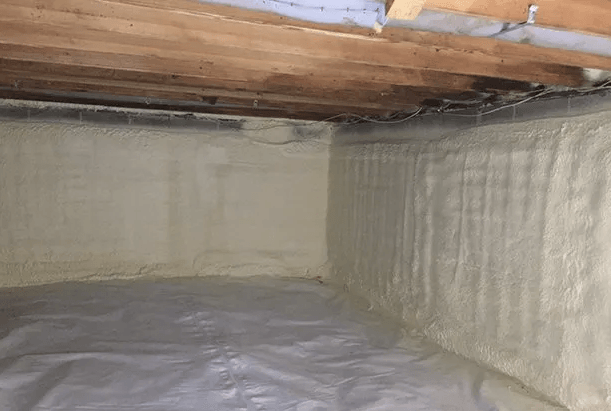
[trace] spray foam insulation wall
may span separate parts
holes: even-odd
[[[314,272],[326,262],[325,223],[327,200],[328,148],[305,149],[291,145],[270,145],[252,138],[244,132],[178,132],[156,128],[152,130],[91,125],[15,122],[0,123],[0,286],[12,286],[72,279],[121,277],[154,274],[170,276],[213,273],[301,275]],[[264,133],[280,142],[294,137],[292,127],[281,127]]]
[[[397,316],[422,328],[427,336],[448,349],[494,367],[521,380],[528,385],[578,411],[610,410],[611,406],[611,224],[611,112],[566,119],[550,119],[483,127],[458,133],[439,141],[414,141],[401,144],[347,145],[333,148],[331,155],[328,240],[329,256],[339,281]]]
[[[610,112],[570,118],[541,120],[476,128],[436,141],[403,140],[400,144],[356,144],[332,146],[283,144],[296,136],[294,127],[275,128],[253,135],[245,131],[184,131],[95,125],[5,121],[0,124],[0,287],[76,279],[207,274],[309,276],[323,274],[328,258],[333,268],[334,281],[405,321],[421,328],[427,336],[446,348],[514,376],[527,385],[577,411],[609,410],[611,406],[611,283],[609,250],[611,246],[611,191],[608,184],[611,174]],[[385,139],[384,131],[369,132],[364,137]],[[271,139],[281,145],[262,143],[261,138]]]

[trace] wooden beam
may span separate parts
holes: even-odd
[[[268,72],[305,75],[315,72],[334,73],[352,63],[351,76],[358,75],[355,63],[367,70],[364,65],[377,65],[379,70],[364,75],[374,75],[384,72],[386,67],[492,77],[559,85],[576,86],[582,83],[580,68],[540,62],[526,56],[509,59],[493,54],[477,54],[442,46],[434,47],[406,41],[390,42],[385,39],[360,36],[338,36],[331,32],[307,30],[291,27],[230,20],[223,20],[207,15],[184,17],[180,10],[170,11],[128,4],[118,1],[57,0],[49,3],[41,0],[5,0],[5,6],[0,17],[0,43],[60,48],[142,56],[153,56],[211,63],[221,69],[228,67],[258,68]]]
[[[386,13],[388,18],[404,20],[412,20],[416,18],[420,13],[424,5],[426,0],[387,0],[386,5]]]
[[[466,53],[471,53],[502,56],[506,59],[522,59],[529,58],[536,61],[575,67],[592,68],[603,70],[611,70],[611,57],[603,56],[576,51],[540,47],[527,44],[520,44],[496,40],[484,37],[459,36],[451,34],[416,31],[390,27],[384,30],[384,37],[393,41],[408,41],[431,47],[446,47],[461,50]]]
[[[537,4],[539,7],[536,18],[537,25],[584,33],[611,36],[611,1],[606,0],[496,0],[426,0],[425,8],[427,9],[453,12],[489,18],[506,22],[512,22],[516,23],[526,21],[528,14],[528,8],[530,4]]]
[[[76,56],[71,52],[67,57],[56,51],[46,56],[44,50],[23,46],[17,51],[14,46],[0,46],[0,54],[7,57],[0,57],[0,74],[4,75],[3,84],[18,89],[34,80],[53,89],[61,89],[60,82],[64,81],[68,89],[78,91],[88,88],[102,93],[120,89],[130,90],[131,94],[152,96],[154,92],[183,94],[188,101],[194,98],[209,99],[231,97],[254,100],[272,100],[284,103],[295,103],[343,106],[364,109],[404,110],[425,100],[457,95],[470,89],[501,94],[512,91],[529,91],[530,85],[518,82],[505,82],[483,77],[466,78],[460,81],[467,87],[453,88],[451,84],[441,82],[438,88],[408,87],[390,84],[362,82],[347,78],[325,80],[313,79],[309,76],[273,75],[261,76],[261,73],[235,72],[235,80],[201,74],[181,65],[179,61],[153,60],[151,65],[144,57],[141,61],[135,61],[127,56],[89,54],[79,51]],[[86,65],[103,60],[107,67]],[[172,71],[166,71],[161,68],[171,66]],[[126,60],[130,61],[129,66],[121,63]]]
[[[345,79],[339,84],[330,83],[323,87],[318,82],[307,86],[304,80],[297,77],[274,77],[269,85],[265,82],[236,82],[203,77],[119,69],[109,69],[48,62],[15,60],[0,57],[0,85],[17,90],[28,89],[62,90],[79,92],[88,91],[119,95],[143,96],[190,101],[224,101],[237,100],[241,104],[252,105],[254,101],[285,105],[315,105],[321,107],[343,107],[347,111],[377,110],[381,112],[409,110],[425,101],[445,98],[456,101],[478,98],[480,92],[499,94],[520,91],[533,91],[530,84],[482,77],[472,79],[471,88],[477,91],[408,87],[393,85],[368,85]],[[108,55],[109,63],[119,66],[120,57]]]
[[[582,67],[611,69],[611,58],[502,42],[390,28],[379,35],[371,30],[341,26],[324,26],[289,20],[280,16],[182,0],[2,0],[3,8],[0,18],[0,84],[6,92],[53,95],[60,92],[87,92],[105,96],[147,97],[186,102],[216,102],[218,106],[237,108],[250,112],[258,106],[286,115],[299,112],[324,114],[347,112],[375,115],[411,109],[427,100],[444,98],[460,100],[472,90],[499,93],[531,90],[530,82],[579,87],[583,82]]]
[[[330,111],[322,112],[318,111],[309,112],[301,108],[297,111],[285,108],[281,109],[273,109],[236,106],[214,106],[172,101],[146,102],[128,98],[118,99],[113,95],[93,94],[89,93],[76,95],[65,93],[36,90],[8,90],[0,87],[0,98],[7,99],[25,100],[90,105],[102,105],[118,107],[157,110],[225,115],[231,115],[261,117],[270,117],[319,121],[333,121],[338,122],[351,117],[342,113],[334,114]]]
[[[135,82],[102,78],[79,77],[56,74],[41,74],[18,71],[8,71],[0,70],[0,86],[29,90],[49,90],[83,92],[94,92],[110,95],[152,97],[178,101],[206,101],[234,103],[246,106],[288,107],[299,108],[297,107],[316,106],[323,112],[332,106],[347,112],[367,110],[371,112],[375,111],[379,113],[386,112],[399,111],[418,103],[425,98],[434,98],[432,93],[415,93],[400,104],[390,102],[384,103],[367,101],[366,98],[357,99],[331,95],[326,98],[320,95],[313,97],[263,92],[240,91],[221,89],[206,89],[176,85]]]
[[[197,84],[203,87],[234,87],[258,90],[270,88],[276,93],[280,89],[293,92],[309,84],[330,89],[344,89],[373,90],[384,92],[393,85],[444,90],[471,90],[474,85],[482,83],[482,77],[396,67],[388,67],[363,63],[354,63],[346,62],[341,66],[323,61],[305,61],[303,69],[295,63],[292,70],[285,72],[277,66],[270,66],[265,63],[257,66],[256,61],[237,59],[230,60],[217,57],[212,58],[199,56],[195,60],[117,53],[97,52],[51,47],[35,47],[12,44],[4,44],[0,43],[0,55],[7,61],[20,61],[35,64],[61,64],[66,69],[70,67],[86,67],[90,69],[124,70],[140,74],[132,79],[143,79],[156,73],[166,77],[185,77],[199,79]],[[313,67],[321,67],[324,75],[313,72]]]

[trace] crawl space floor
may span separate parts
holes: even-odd
[[[374,311],[342,289],[310,280],[273,278],[229,279],[224,277],[169,280],[144,280],[97,283],[70,283],[1,290],[0,389],[0,409],[6,411],[97,410],[111,411],[140,410],[144,411],[307,410],[513,411],[561,409],[527,392],[518,382],[446,352]]]

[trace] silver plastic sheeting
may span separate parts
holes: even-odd
[[[559,408],[528,395],[518,383],[446,352],[419,337],[409,336],[397,325],[370,311],[343,291],[315,281],[263,278],[234,280],[215,278],[97,283],[70,283],[0,291],[2,320],[0,347],[0,409],[5,411],[54,410],[139,410],[154,411],[211,410],[388,410],[491,411],[554,410]]]

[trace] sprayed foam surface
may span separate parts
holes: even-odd
[[[418,337],[403,337],[400,326],[375,313],[364,310],[362,304],[345,293],[315,281],[283,280],[267,277],[244,279],[209,277],[166,281],[116,281],[104,283],[72,283],[26,288],[0,290],[2,333],[0,341],[0,408],[5,411],[84,410],[121,410],[172,411],[201,410],[349,411],[398,410],[443,411],[562,411],[558,407],[528,395],[516,381],[478,366]]]
[[[250,276],[254,273],[274,273],[292,276],[317,272],[326,262],[325,223],[327,199],[328,147],[302,128],[289,126],[263,130],[216,132],[181,132],[160,128],[147,129],[111,126],[6,121],[0,124],[0,287],[77,279],[128,277],[156,274],[168,276],[219,273]]]
[[[342,146],[334,148],[331,153],[328,228],[329,257],[340,282],[397,316],[422,328],[427,336],[448,349],[494,367],[525,382],[529,386],[579,411],[611,410],[611,234],[611,112],[566,119],[552,119],[484,127],[463,132],[441,141]]]

